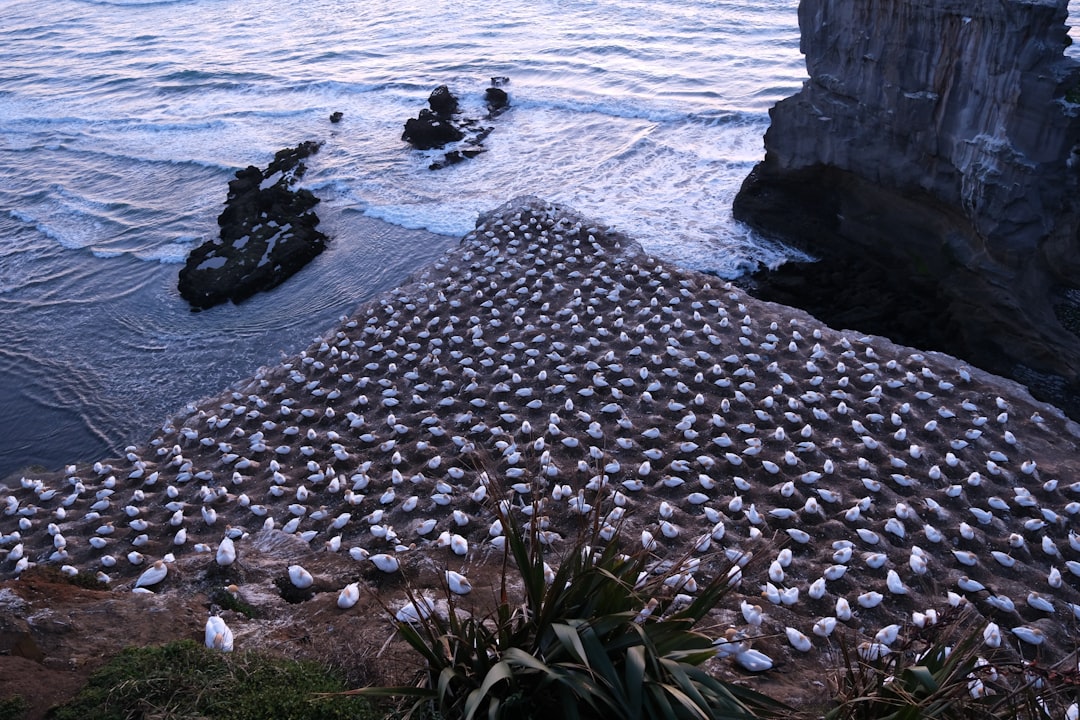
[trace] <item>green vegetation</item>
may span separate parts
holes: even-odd
[[[90,590],[108,590],[108,585],[98,580],[96,575],[83,571],[70,575],[64,572],[54,564],[39,564],[22,573],[24,578],[32,579],[47,582],[67,584]]]
[[[29,704],[23,696],[15,695],[0,700],[0,720],[23,720],[29,709]]]
[[[259,613],[255,608],[238,597],[234,595],[224,588],[218,588],[211,594],[211,602],[217,605],[223,610],[233,611],[238,613],[249,619],[258,617]]]
[[[417,687],[356,689],[353,694],[417,697],[406,718],[438,716],[447,720],[553,718],[643,720],[649,718],[750,720],[787,710],[781,703],[712,676],[701,666],[715,655],[712,638],[693,629],[727,592],[726,574],[699,590],[690,604],[676,608],[674,591],[663,582],[679,570],[651,573],[649,554],[643,551],[629,557],[620,553],[614,540],[600,548],[594,515],[593,532],[582,534],[555,571],[545,565],[539,533],[533,524],[525,537],[508,516],[501,516],[508,541],[497,608],[485,617],[461,616],[450,592],[446,593],[450,608],[445,618],[431,612],[414,624],[396,622],[400,635],[426,662]],[[520,603],[509,598],[511,559],[516,572],[512,580],[523,585],[524,599]],[[426,602],[410,592],[410,599],[417,607]]]
[[[959,612],[920,632],[911,626],[912,638],[882,657],[870,660],[865,652],[852,651],[845,641],[841,645],[844,668],[838,680],[834,706],[825,714],[825,720],[1054,720],[1065,717],[1063,692],[1071,682],[1047,683],[1051,673],[1009,658],[1005,652],[992,650],[984,644],[985,623],[973,613]]]
[[[133,720],[139,718],[162,720],[200,719],[225,720],[338,720],[379,717],[363,699],[336,696],[324,697],[320,694],[340,692],[344,684],[319,664],[272,658],[254,653],[221,653],[209,650],[197,643],[185,640],[154,647],[126,649],[91,677],[89,684],[71,702],[54,710],[50,716],[55,720]]]

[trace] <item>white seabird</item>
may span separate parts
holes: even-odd
[[[168,566],[162,560],[158,560],[150,567],[143,571],[135,583],[134,588],[147,588],[157,584],[164,580],[168,573]]]
[[[218,565],[223,567],[232,565],[235,561],[237,556],[235,546],[233,541],[230,537],[226,535],[219,544],[215,556],[215,560]]]
[[[340,591],[337,601],[337,606],[342,609],[349,609],[356,605],[360,597],[359,584],[355,582],[347,585]]]
[[[231,630],[220,616],[213,615],[208,618],[205,627],[205,644],[207,648],[219,650],[223,652],[231,652],[233,649],[234,641],[233,634]]]
[[[293,564],[288,567],[288,574],[291,582],[297,589],[306,589],[312,586],[314,579],[312,575],[305,569],[302,566]]]

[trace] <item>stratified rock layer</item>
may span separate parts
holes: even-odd
[[[955,0],[803,0],[798,11],[809,77],[800,93],[777,104],[771,112],[772,124],[765,138],[766,157],[747,180],[735,203],[736,217],[827,256],[863,257],[897,276],[940,285],[946,299],[939,319],[960,329],[951,349],[997,372],[1018,376],[1023,367],[1056,376],[1066,385],[1080,379],[1080,340],[1061,325],[1053,311],[1080,271],[1076,177],[1070,158],[1080,135],[1076,106],[1064,99],[1077,84],[1077,63],[1065,57],[1067,1],[972,3]]]
[[[279,151],[264,172],[253,166],[237,171],[235,180],[230,182],[226,208],[219,217],[220,237],[205,243],[192,251],[179,275],[178,290],[196,311],[228,301],[241,302],[254,294],[277,287],[322,252],[325,247],[326,236],[315,228],[320,221],[312,209],[320,201],[309,190],[293,188],[305,171],[303,159],[318,151],[319,144],[313,141]]]

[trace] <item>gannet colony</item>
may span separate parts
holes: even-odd
[[[733,558],[726,627],[717,628],[718,653],[748,670],[769,670],[778,653],[820,653],[835,632],[857,632],[867,653],[883,653],[909,627],[931,624],[948,607],[968,604],[990,620],[986,643],[1011,645],[1027,657],[1071,651],[1080,614],[1080,482],[1077,426],[1015,385],[943,356],[827,328],[805,313],[754,299],[719,279],[659,262],[626,237],[536,198],[521,198],[482,217],[457,248],[398,288],[363,306],[296,356],[215,397],[189,405],[123,458],[12,478],[0,491],[0,574],[10,579],[38,563],[96,575],[116,591],[168,592],[175,576],[219,578],[271,547],[293,542],[314,557],[334,557],[313,573],[294,557],[279,561],[280,587],[335,592],[340,613],[352,612],[363,588],[375,586],[403,620],[420,611],[390,579],[433,564],[454,593],[469,593],[483,558],[500,558],[504,527],[493,510],[499,502],[524,523],[535,522],[555,559],[594,503],[602,503],[601,535],[654,553],[674,592],[687,593]],[[233,634],[211,617],[206,643],[232,648]],[[755,634],[780,639],[752,648]],[[242,572],[230,580],[244,592]]]

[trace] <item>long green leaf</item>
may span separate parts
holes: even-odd
[[[624,674],[627,699],[628,720],[642,720],[642,688],[644,683],[645,667],[644,649],[641,645],[627,648],[625,659],[625,665]]]
[[[611,686],[616,686],[619,681],[618,674],[609,657],[609,649],[605,646],[592,626],[586,623],[581,623],[578,628],[578,636],[582,644],[587,650],[586,656],[592,659],[591,665]]]
[[[583,645],[577,629],[565,623],[554,623],[551,628],[565,650],[571,654],[574,659],[588,667],[590,666],[589,657]]]
[[[678,720],[675,708],[672,704],[664,685],[660,683],[647,683],[645,687],[646,693],[646,716],[652,720],[658,720],[662,718],[665,720]]]
[[[699,718],[701,720],[711,720],[711,713],[707,711],[708,704],[698,704],[695,700],[681,688],[674,685],[665,684],[664,687],[665,692],[672,697],[693,717]],[[674,715],[674,707],[672,711]]]
[[[459,678],[453,666],[446,666],[438,675],[437,690],[437,694],[440,704],[444,704],[449,703],[452,697],[451,690],[451,685],[455,679]]]
[[[473,720],[476,712],[487,698],[490,691],[498,683],[504,681],[512,681],[513,674],[508,663],[500,662],[492,666],[485,677],[482,684],[468,695],[465,705],[465,720]]]
[[[665,658],[661,660],[665,671],[674,679],[682,693],[690,698],[695,708],[699,709],[708,707],[708,703],[700,693],[699,689],[687,674],[684,667],[679,662]]]
[[[507,663],[542,673],[548,676],[552,679],[558,679],[558,674],[549,666],[532,655],[519,648],[508,648],[503,655],[503,660]]]
[[[429,665],[434,668],[441,668],[445,663],[445,658],[436,649],[440,647],[436,638],[421,636],[417,630],[407,623],[399,623],[397,627],[398,632],[407,643],[416,651],[421,654]]]
[[[939,688],[939,684],[934,675],[926,665],[918,665],[907,668],[904,673],[905,679],[909,679],[928,693],[935,693]]]
[[[394,687],[377,687],[357,688],[333,694],[348,695],[354,695],[376,697],[388,697],[399,696],[432,698],[436,697],[436,692],[430,688],[410,686],[398,686]]]

